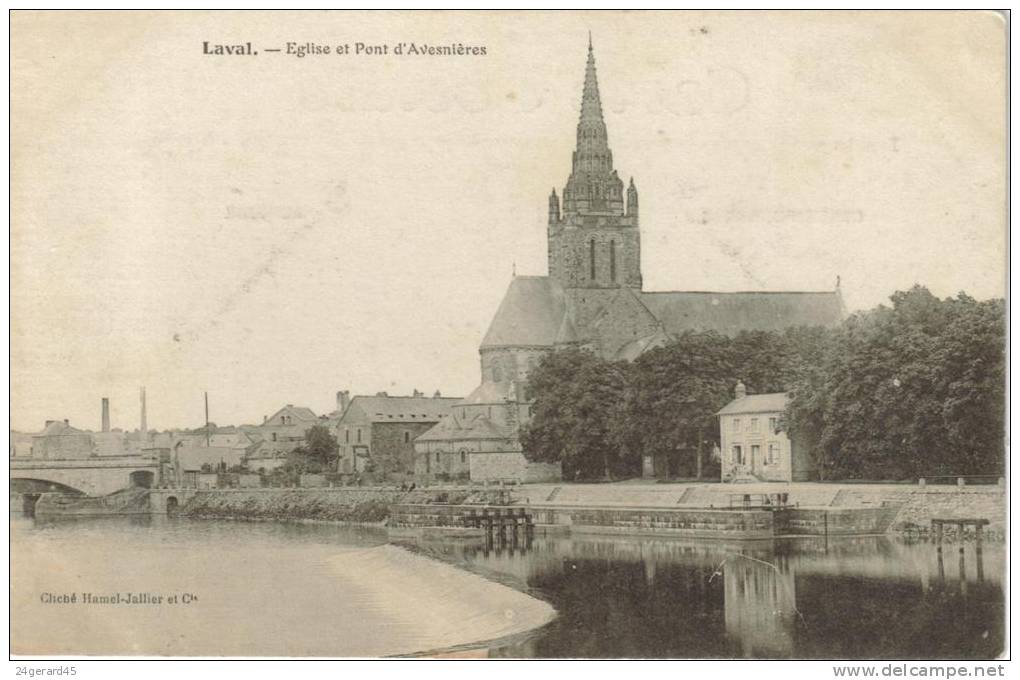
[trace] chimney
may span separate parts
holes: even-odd
[[[350,402],[349,391],[345,390],[336,392],[336,410],[341,413],[345,412]]]
[[[741,399],[747,396],[747,392],[746,387],[742,381],[738,381],[737,385],[735,387],[735,396],[737,399]]]
[[[376,393],[377,398],[378,397],[388,397],[388,393],[385,391],[380,391]]]
[[[110,432],[109,402],[109,399],[106,397],[102,397],[102,432]]]
[[[415,397],[420,397],[424,396],[423,393],[419,392],[417,389],[413,389],[413,392],[412,396]]]
[[[144,385],[140,389],[140,405],[141,409],[140,418],[140,429],[143,436],[147,433],[147,422],[146,399],[146,391]]]
[[[267,424],[266,423],[268,419],[268,416],[266,415],[264,415],[263,418],[263,424]]]
[[[63,421],[65,425],[69,425],[69,421],[68,419],[64,419]]]
[[[441,394],[440,390],[436,390],[433,396],[433,398],[441,398],[442,395]]]

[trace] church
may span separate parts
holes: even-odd
[[[625,186],[615,169],[602,109],[593,50],[590,39],[571,172],[560,197],[553,188],[548,205],[548,276],[514,276],[480,346],[481,384],[466,398],[453,405],[452,414],[415,440],[415,474],[426,481],[477,481],[535,482],[559,479],[559,466],[525,461],[518,437],[519,427],[529,419],[529,405],[522,397],[527,374],[545,354],[560,348],[583,348],[609,359],[631,360],[689,330],[711,330],[730,335],[749,330],[776,330],[799,326],[834,326],[843,319],[844,308],[839,290],[823,292],[713,292],[643,291],[639,197],[633,178]]]

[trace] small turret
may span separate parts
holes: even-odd
[[[549,197],[549,224],[557,224],[560,220],[560,203],[554,187]]]
[[[627,201],[626,214],[635,218],[638,214],[638,194],[632,177],[627,190]]]

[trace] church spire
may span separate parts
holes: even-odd
[[[595,213],[623,215],[623,187],[613,168],[612,152],[609,148],[607,130],[604,120],[598,83],[594,52],[590,32],[575,150],[572,159],[572,172],[563,194],[563,213]]]

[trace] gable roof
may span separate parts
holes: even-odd
[[[460,418],[455,413],[441,421],[429,430],[417,437],[414,441],[437,441],[491,439],[508,439],[511,435],[508,428],[498,425],[482,414]]]
[[[288,404],[280,409],[267,419],[267,422],[271,421],[281,414],[286,413],[289,415],[295,416],[300,420],[306,421],[313,420],[317,420],[318,416],[309,408],[305,407],[298,407]]]
[[[481,348],[508,346],[552,346],[555,342],[562,324],[565,307],[563,291],[559,284],[544,276],[517,276],[512,280],[481,344]]]
[[[788,392],[774,393],[750,395],[733,400],[719,411],[716,415],[774,412],[781,412],[785,410],[788,399]]]
[[[435,422],[449,414],[453,406],[461,398],[438,397],[385,396],[355,396],[345,412],[337,422],[338,424],[348,420],[356,420],[356,416],[360,415],[371,423],[387,422]]]
[[[668,332],[676,334],[689,330],[711,330],[732,336],[744,330],[778,330],[799,326],[835,326],[843,320],[843,308],[842,299],[837,291],[822,292],[641,292],[641,298],[646,306],[659,320]]]

